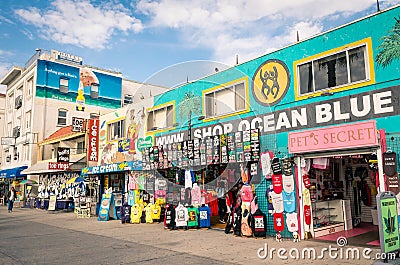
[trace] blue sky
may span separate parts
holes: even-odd
[[[376,12],[376,0],[282,0],[278,1],[270,0],[160,0],[156,1],[146,0],[129,1],[125,0],[97,1],[79,0],[0,0],[0,78],[6,73],[12,65],[22,66],[35,52],[36,47],[46,50],[54,49],[83,57],[85,64],[121,72],[125,78],[133,80],[171,86],[212,73],[216,67],[220,69],[234,65],[237,54],[240,63],[295,42],[297,30],[301,40],[308,37]],[[385,9],[399,3],[399,0],[380,0],[380,9]]]

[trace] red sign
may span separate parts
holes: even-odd
[[[316,129],[298,132],[289,133],[288,139],[289,149],[289,153],[303,153],[315,151],[319,151],[339,149],[346,149],[358,147],[377,146],[378,144],[376,126],[376,121],[369,121],[367,122],[363,122],[340,126],[333,126],[320,129]]]
[[[88,141],[88,151],[87,155],[88,161],[97,162],[98,160],[98,155],[99,135],[99,119],[90,119],[88,125],[88,134],[89,132]]]
[[[51,170],[60,170],[64,171],[65,170],[69,170],[70,168],[70,163],[68,162],[49,162],[48,165],[48,169]]]

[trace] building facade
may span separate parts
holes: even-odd
[[[54,50],[48,51],[38,50],[23,68],[15,66],[1,79],[1,84],[6,85],[6,101],[5,120],[3,134],[7,139],[3,146],[3,158],[2,162],[3,168],[3,177],[16,177],[21,176],[20,171],[42,159],[46,159],[54,150],[49,146],[39,146],[38,144],[63,126],[71,125],[73,117],[85,119],[93,118],[121,106],[122,84],[122,74],[83,65],[82,58]]]
[[[232,187],[238,182],[254,184],[260,210],[267,213],[267,234],[294,235],[298,233],[303,239],[308,232],[317,237],[351,229],[362,223],[374,222],[375,195],[378,190],[391,190],[398,194],[397,165],[391,174],[384,170],[390,165],[385,163],[389,157],[397,163],[396,155],[399,151],[399,96],[400,75],[398,66],[400,58],[390,51],[400,46],[391,47],[390,39],[399,27],[400,6],[396,6],[310,38],[153,97],[147,103],[133,104],[129,109],[122,109],[101,117],[99,168],[87,168],[81,173],[103,175],[114,171],[111,165],[133,160],[141,162],[143,171],[167,178],[172,186],[165,191],[166,202],[178,202],[181,192],[171,184],[179,183],[177,170],[193,170],[204,190],[215,190],[226,168],[234,171]],[[283,191],[276,186],[282,185],[282,174],[287,182],[283,200],[286,205],[281,212],[271,210],[269,206],[275,202],[265,195],[270,188],[278,195]],[[133,174],[127,166],[118,189],[127,195],[130,191],[129,184]],[[278,232],[274,223],[282,213],[291,214],[291,219],[283,219],[285,225]],[[246,169],[249,180],[241,178],[242,169]],[[272,171],[269,166],[272,162],[277,166]],[[119,172],[124,171],[122,167],[114,168]],[[295,198],[294,202],[286,197]]]

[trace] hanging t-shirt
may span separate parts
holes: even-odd
[[[200,187],[195,184],[194,184],[192,189],[191,192],[191,204],[196,205],[200,205],[201,203],[201,191]]]
[[[309,206],[311,205],[310,192],[308,189],[304,189],[302,193],[303,193],[303,201],[304,205],[308,205]]]
[[[266,216],[260,209],[258,209],[251,215],[252,217],[251,223],[252,225],[252,230],[255,237],[265,237],[266,235],[266,227],[267,223]]]
[[[291,213],[295,211],[296,210],[295,205],[296,207],[295,198],[295,192],[290,192],[288,193],[284,191],[283,190],[282,194],[284,209],[285,212],[287,213]]]
[[[280,175],[282,174],[282,170],[279,158],[275,157],[275,159],[274,157],[271,164],[271,168],[272,170],[274,175]]]
[[[137,181],[137,177],[138,177],[137,173],[129,173],[129,177],[128,188],[129,190],[133,190],[138,189]]]
[[[135,204],[135,194],[133,190],[129,190],[128,195],[128,203],[131,207],[132,206]]]
[[[272,191],[273,193],[273,188],[269,187],[266,191],[266,195],[268,202],[268,211],[272,213],[272,212],[274,209],[271,195],[270,194]]]
[[[198,208],[199,214],[199,227],[201,228],[205,227],[209,228],[211,225],[210,221],[211,219],[211,211],[209,207],[205,205],[205,206],[200,207]]]
[[[150,203],[150,204],[147,205],[144,210],[145,210],[145,217],[146,223],[153,223],[152,213],[154,206],[154,205]]]
[[[241,231],[243,236],[252,236],[252,230],[250,224],[250,213],[247,211],[246,210],[242,216],[241,225]]]
[[[151,214],[153,220],[159,220],[161,215],[161,207],[157,202],[155,205],[154,203]]]
[[[139,204],[135,204],[135,205],[131,207],[131,223],[136,223],[136,224],[140,223],[140,221],[142,214],[142,209],[140,205]]]
[[[188,218],[188,209],[181,204],[175,209],[175,222],[177,227],[182,227],[187,226]]]
[[[168,228],[172,229],[175,225],[175,209],[173,205],[168,204],[165,209],[164,224],[165,227]]]
[[[311,182],[307,174],[305,174],[301,177],[303,178],[303,183],[306,189],[310,188],[311,186]]]
[[[294,180],[293,175],[282,175],[283,190],[286,192],[293,192],[294,190]]]
[[[198,218],[199,210],[195,207],[189,207],[187,208],[188,212],[188,217],[189,215],[188,222],[188,227],[196,227],[200,224],[198,222]]]
[[[311,223],[311,207],[308,205],[304,205],[304,213],[305,223],[308,225],[312,224]]]
[[[284,230],[284,220],[283,213],[275,213],[273,214],[274,222],[274,227],[275,231],[280,232]]]
[[[272,201],[273,206],[275,213],[282,213],[284,210],[283,202],[282,193],[276,194],[278,193],[272,192],[268,193],[270,194]]]
[[[269,153],[267,152],[261,154],[260,160],[262,171],[262,175],[267,178],[271,176],[271,171],[272,173],[271,166],[271,158]]]
[[[282,186],[282,175],[280,174],[276,175],[275,173],[272,177],[272,182],[273,188],[275,193],[279,193],[278,194],[282,192],[283,187]]]
[[[249,177],[248,178],[248,173],[246,168],[243,168],[242,164],[240,167],[241,176],[243,184],[244,183],[248,183]]]
[[[145,189],[145,176],[142,174],[140,174],[138,178],[138,189],[143,190]]]
[[[295,212],[287,214],[286,215],[286,222],[288,229],[289,232],[297,232],[298,230],[298,224],[297,213]]]
[[[246,202],[250,203],[253,199],[254,196],[253,195],[252,187],[247,185],[243,185],[241,189],[241,196],[242,202]]]
[[[194,177],[194,172],[190,170],[186,170],[185,173],[185,188],[192,188],[192,185],[195,180]]]

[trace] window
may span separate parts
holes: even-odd
[[[94,119],[99,118],[99,114],[97,113],[90,113],[90,119]]]
[[[78,142],[77,145],[77,152],[75,153],[80,154],[84,153],[84,148],[85,150],[84,146],[84,143],[86,142],[82,141],[80,142]]]
[[[239,111],[246,110],[246,93],[245,84],[242,80],[241,82],[228,86],[222,88],[205,94],[205,111],[206,117],[210,117],[219,116]]]
[[[322,57],[297,65],[298,84],[299,94],[300,96],[313,93],[345,86],[364,81],[366,81],[370,78],[369,73],[369,68],[367,64],[367,46],[365,43],[356,47],[351,47],[329,55]]]
[[[127,93],[124,97],[124,103],[123,101],[124,106],[130,104],[134,103],[133,102],[133,96],[128,94]]]
[[[25,128],[28,129],[31,127],[31,111],[27,111],[29,112],[26,112],[25,117]]]
[[[26,161],[30,160],[30,145],[28,144],[24,145],[23,144],[24,155],[23,159]]]
[[[98,98],[99,96],[99,84],[95,83],[92,83],[90,87],[90,97],[93,98]]]
[[[114,140],[119,138],[123,138],[125,136],[124,132],[125,130],[124,125],[125,127],[124,120],[119,120],[121,121],[118,121],[108,124],[108,139],[109,141]]]
[[[27,82],[26,89],[26,93],[27,97],[31,96],[32,95],[33,87],[33,78],[30,78]]]
[[[147,127],[148,131],[153,130],[161,129],[171,127],[173,126],[174,119],[173,105],[168,106],[156,109],[154,109],[148,112],[147,125]]]
[[[20,95],[16,97],[15,100],[15,109],[18,109],[22,107],[23,100],[23,96],[21,95]]]
[[[65,126],[67,123],[67,110],[63,109],[59,109],[58,112],[58,118],[57,125],[60,126]]]
[[[69,79],[66,77],[60,77],[59,91],[62,93],[68,93],[69,85]]]

